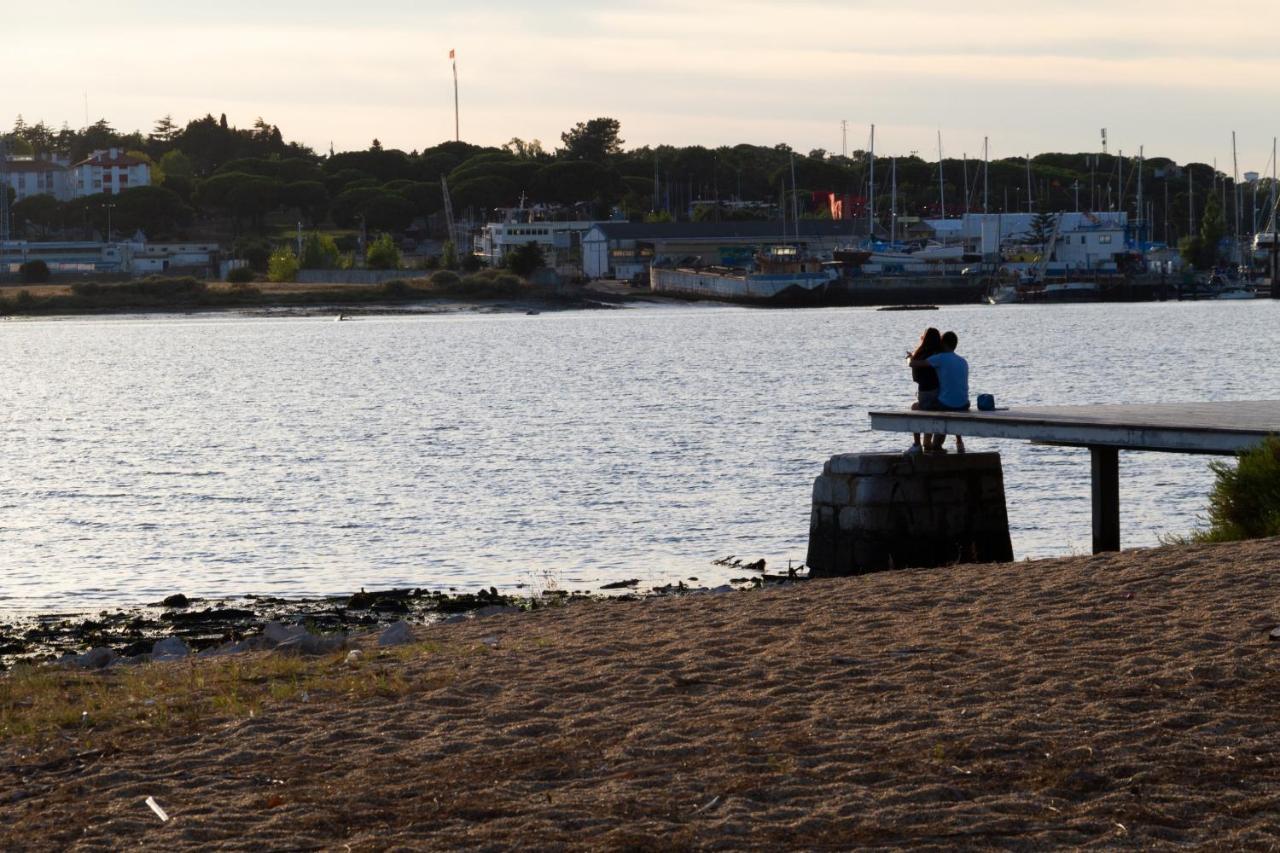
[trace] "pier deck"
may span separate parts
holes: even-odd
[[[1120,549],[1118,452],[1124,450],[1228,455],[1255,445],[1266,436],[1280,434],[1280,400],[1226,402],[1032,407],[985,412],[974,410],[966,412],[870,411],[872,429],[887,431],[960,434],[964,436],[1030,440],[1035,443],[1089,448],[1091,453],[1094,553]]]

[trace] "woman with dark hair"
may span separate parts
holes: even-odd
[[[911,367],[913,381],[917,384],[917,401],[910,406],[914,410],[930,410],[936,408],[940,384],[936,370],[931,365],[916,366]],[[938,353],[943,351],[942,339],[939,330],[930,326],[922,335],[916,349],[907,353],[907,361],[919,363]],[[921,437],[920,433],[913,433],[913,446],[906,453],[917,454],[922,452]]]

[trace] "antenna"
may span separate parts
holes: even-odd
[[[456,50],[450,49],[449,55],[452,65],[454,85],[455,103],[455,141],[460,141],[459,107],[458,88],[458,80],[456,56]]]
[[[1105,155],[1107,154],[1107,130],[1105,127],[1101,129],[1101,138],[1102,154]]]
[[[842,157],[846,159],[848,155],[847,146],[847,127],[848,123],[847,120],[841,119],[842,137]]]

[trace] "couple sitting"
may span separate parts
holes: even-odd
[[[912,410],[935,411],[969,411],[968,370],[967,361],[954,353],[958,343],[958,337],[952,330],[942,334],[935,328],[930,327],[924,333],[916,350],[907,354],[913,379],[918,385],[917,402],[912,405]],[[921,453],[946,453],[944,446],[945,434],[925,434],[922,448],[921,435],[917,433],[908,454]],[[956,453],[965,453],[962,436],[956,435]]]

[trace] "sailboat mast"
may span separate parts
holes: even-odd
[[[968,213],[970,208],[970,187],[968,182],[967,167],[967,152],[962,152],[962,173],[964,185],[964,205],[961,212],[963,216]]]
[[[891,159],[891,203],[890,216],[891,230],[890,239],[891,244],[896,242],[896,157]]]
[[[1233,168],[1233,192],[1234,224],[1235,262],[1239,266],[1243,260],[1243,251],[1240,232],[1241,224],[1240,203],[1241,197],[1239,177],[1236,132],[1232,130]]]
[[[1028,152],[1025,159],[1026,171],[1027,193],[1028,203],[1027,212],[1032,213],[1032,184],[1031,177],[1030,156]]]
[[[800,238],[798,202],[798,193],[795,174],[795,162],[794,151],[791,151],[790,164],[792,184],[792,202],[793,224],[798,245]]]
[[[1188,237],[1193,236],[1195,231],[1194,214],[1194,175],[1189,167],[1187,171],[1188,179],[1188,200],[1189,204],[1188,211]]]
[[[867,209],[868,223],[868,234],[870,239],[874,241],[875,207],[875,126],[872,122],[870,129],[869,171],[868,192],[868,205]]]
[[[943,169],[943,153],[941,132],[939,128],[937,135],[939,163],[938,172],[940,195],[941,218],[946,219],[945,195],[945,191]]]
[[[988,212],[989,163],[988,137],[984,137],[983,154],[983,212],[985,216]]]
[[[1140,149],[1138,161],[1137,202],[1138,234],[1139,243],[1141,243],[1145,208],[1143,202],[1143,175],[1144,153],[1144,146],[1140,144]]]

